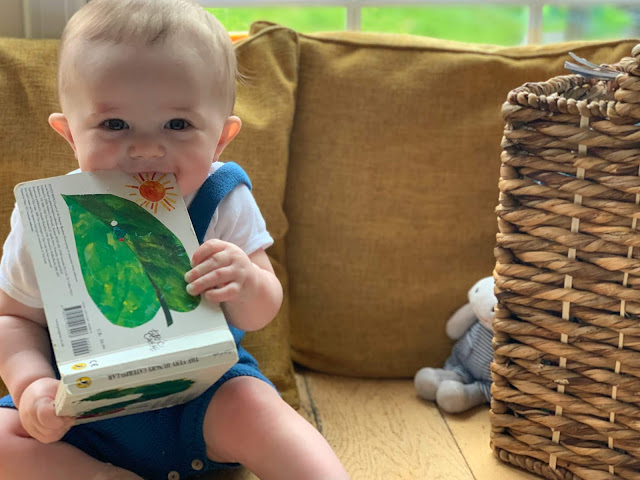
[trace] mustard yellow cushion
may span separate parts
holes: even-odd
[[[244,126],[240,134],[223,154],[222,160],[234,160],[246,169],[251,178],[255,194],[276,244],[269,250],[276,270],[284,286],[288,283],[283,263],[286,222],[282,207],[288,159],[288,144],[295,103],[294,95],[297,81],[297,37],[292,31],[275,26],[234,45],[246,79],[238,84],[236,112],[243,120]],[[14,203],[13,186],[20,181],[63,174],[78,167],[73,153],[65,141],[49,127],[47,120],[49,113],[60,111],[55,90],[57,40],[0,39],[0,185],[0,238],[4,239],[9,232],[9,217]],[[297,406],[298,398],[289,351],[287,300],[277,318],[264,331],[248,334],[243,344],[256,356],[265,374],[274,382],[288,402]]]
[[[237,83],[237,97],[235,112],[243,121],[242,131],[223,153],[222,160],[235,160],[249,173],[253,186],[253,193],[264,216],[269,231],[276,242],[267,251],[285,292],[283,304],[278,316],[265,328],[257,332],[249,332],[243,342],[244,347],[256,357],[265,375],[272,380],[286,401],[297,408],[299,400],[291,359],[289,343],[288,294],[289,285],[285,262],[285,237],[288,225],[283,209],[289,154],[289,140],[295,108],[295,95],[297,84],[298,43],[296,32],[275,25],[236,43],[236,50],[242,79]]]
[[[528,81],[540,81],[565,72],[562,68],[570,50],[595,62],[614,62],[627,55],[636,41],[570,44],[508,48],[465,44],[421,37],[343,32],[300,36],[300,60],[295,121],[292,133],[285,211],[289,221],[287,253],[290,280],[291,340],[293,360],[305,366],[328,373],[375,377],[408,377],[424,366],[442,366],[452,346],[445,334],[445,320],[466,301],[467,290],[479,279],[492,273],[494,262],[493,249],[497,227],[494,209],[497,204],[502,130],[501,106],[510,90]]]

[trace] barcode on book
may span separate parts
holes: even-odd
[[[81,305],[77,305],[63,309],[63,315],[65,319],[70,337],[75,337],[83,335],[88,335],[89,331],[85,315]]]
[[[79,338],[81,339],[72,340],[71,345],[73,352],[74,357],[82,356],[87,355],[92,352],[91,351],[90,343],[88,338]]]
[[[69,335],[71,339],[71,345],[74,357],[75,357],[91,354],[91,347],[89,339],[85,336],[89,334],[88,324],[81,305],[77,305],[66,308],[63,308],[63,315],[66,322]],[[83,336],[83,338],[73,338]]]

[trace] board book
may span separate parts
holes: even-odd
[[[118,171],[78,173],[21,183],[14,190],[24,229],[24,237],[33,263],[41,293],[57,367],[61,380],[55,401],[57,415],[73,416],[80,423],[177,405],[198,397],[238,361],[236,346],[221,308],[187,293],[184,275],[191,268],[190,260],[198,244],[183,198],[172,174],[145,173],[133,175]]]

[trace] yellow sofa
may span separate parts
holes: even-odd
[[[612,63],[629,54],[636,40],[503,48],[408,36],[341,32],[304,35],[264,22],[253,25],[250,37],[235,44],[243,79],[239,81],[236,112],[244,121],[244,130],[223,155],[243,165],[253,179],[254,193],[277,243],[268,251],[287,293],[281,313],[267,329],[247,336],[246,343],[285,397],[326,436],[354,479],[509,479],[534,477],[498,461],[491,453],[488,405],[460,415],[445,415],[416,396],[411,377],[422,366],[441,366],[452,348],[443,328],[448,317],[466,301],[466,291],[477,279],[491,274],[496,227],[495,214],[503,122],[499,111],[508,91],[528,81],[541,81],[562,73],[569,50],[598,63]],[[13,202],[12,187],[20,181],[65,173],[76,167],[73,153],[46,123],[49,113],[59,110],[55,92],[56,40],[0,39],[0,237],[5,238]],[[255,478],[241,469],[208,478],[244,479]]]

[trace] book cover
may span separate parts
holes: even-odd
[[[21,183],[13,189],[24,228],[24,237],[35,268],[61,382],[56,398],[57,415],[75,416],[79,423],[171,406],[189,401],[204,392],[238,360],[235,343],[220,307],[187,294],[184,274],[191,268],[190,260],[198,244],[184,201],[172,174],[145,173],[132,175],[117,171],[79,173]]]

